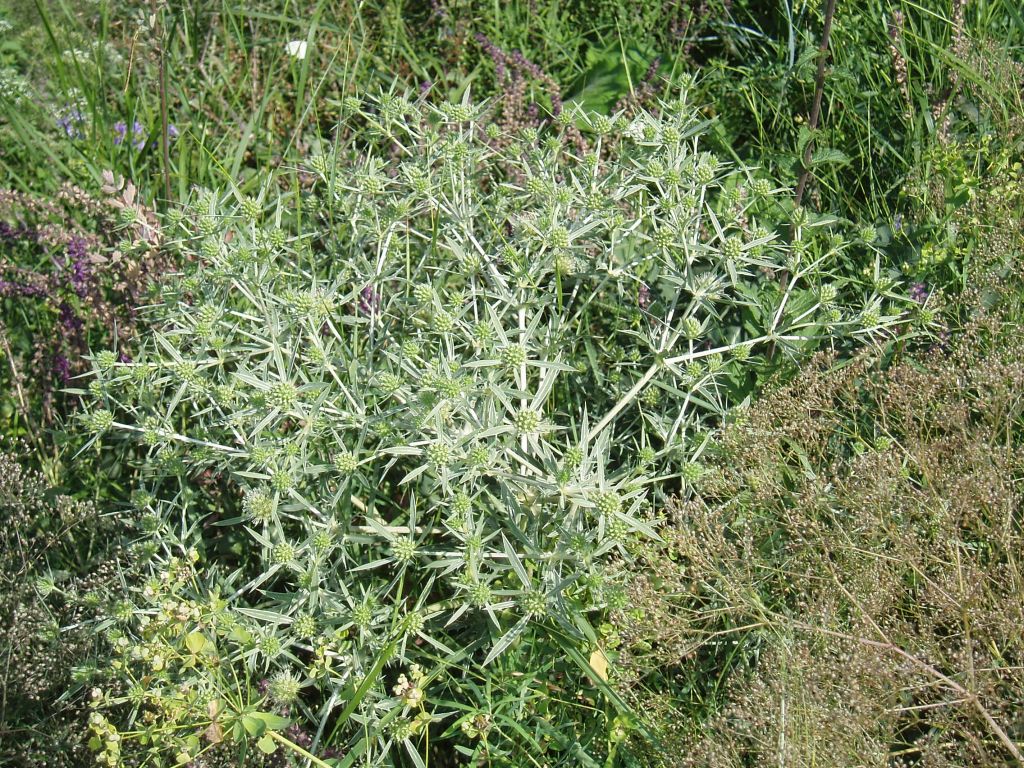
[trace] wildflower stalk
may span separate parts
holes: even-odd
[[[590,433],[591,439],[596,438],[603,430],[609,426],[620,412],[634,401],[637,396],[654,377],[663,366],[656,362],[650,366],[637,382],[633,385],[593,428]]]
[[[234,457],[242,457],[247,456],[245,452],[212,442],[189,437],[175,433],[165,433],[164,436],[168,439],[188,444],[206,447],[228,455]],[[111,426],[117,429],[141,434],[146,432],[146,428],[114,421]]]

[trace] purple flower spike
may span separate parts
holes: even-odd
[[[69,338],[76,337],[81,333],[84,326],[81,319],[66,301],[60,302],[60,326]]]
[[[60,380],[62,384],[66,384],[70,378],[70,363],[67,357],[59,353],[54,356],[53,363],[53,371],[55,376]]]
[[[70,280],[72,288],[79,297],[84,297],[88,291],[90,275],[90,271],[88,263],[88,254],[86,241],[80,237],[74,237],[68,242],[66,259],[63,265],[71,270]]]
[[[0,296],[42,297],[46,295],[46,291],[41,287],[28,284],[22,284],[4,280],[0,280]]]
[[[115,135],[114,140],[114,144],[119,146],[123,143],[126,137],[127,129],[127,124],[123,121],[117,121],[114,126]]]

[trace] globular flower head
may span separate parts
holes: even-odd
[[[256,522],[268,522],[273,516],[276,509],[276,505],[272,496],[262,489],[251,489],[246,492],[243,501],[243,510],[248,517]]]
[[[511,369],[516,369],[526,361],[527,353],[524,346],[518,344],[514,344],[502,348],[500,352],[500,360],[505,367]]]
[[[312,546],[317,552],[322,553],[327,551],[334,545],[334,538],[330,531],[317,531],[313,536],[310,542]]]
[[[521,434],[534,434],[539,430],[541,421],[540,415],[535,409],[529,408],[523,408],[516,412],[513,418],[513,423],[517,432]]]
[[[108,350],[103,350],[96,355],[95,361],[98,368],[105,371],[114,367],[117,363],[117,358],[115,352]]]
[[[293,406],[298,396],[298,391],[294,384],[286,381],[277,383],[271,386],[266,395],[266,401],[269,406],[283,410],[287,410]]]
[[[272,474],[270,482],[273,489],[279,492],[284,493],[292,489],[295,482],[291,473],[283,469],[279,469]]]
[[[317,623],[314,617],[309,614],[301,614],[295,618],[292,627],[292,631],[295,636],[304,639],[312,638],[316,633],[317,629]]]
[[[353,624],[360,630],[368,630],[373,624],[374,615],[372,607],[368,603],[363,603],[353,608],[351,616]]]
[[[565,465],[571,468],[575,468],[579,467],[583,459],[583,451],[577,446],[570,446],[565,452],[563,459]]]
[[[428,464],[436,469],[447,467],[452,462],[452,450],[445,442],[437,442],[427,446],[425,453]]]
[[[593,501],[600,515],[607,517],[621,512],[622,506],[622,500],[619,494],[612,490],[597,493]]]
[[[415,558],[417,546],[415,541],[409,538],[402,538],[397,540],[392,544],[393,554],[396,561],[401,564],[406,564],[410,562]]]
[[[401,627],[402,633],[408,635],[414,635],[418,634],[423,630],[425,623],[425,618],[419,611],[411,611],[404,616],[402,620]]]
[[[492,592],[489,586],[485,582],[474,581],[467,590],[467,594],[471,604],[477,607],[483,607],[489,604],[492,600]]]
[[[548,607],[548,601],[547,597],[542,591],[536,590],[530,590],[523,595],[521,599],[521,604],[525,613],[534,616],[546,614]]]
[[[355,472],[358,468],[358,458],[352,453],[348,451],[342,451],[335,455],[333,462],[336,470],[341,474],[346,476]]]
[[[259,651],[269,658],[273,658],[277,656],[282,649],[282,644],[276,635],[268,634],[259,640],[258,645]]]
[[[295,558],[297,553],[295,547],[288,542],[281,542],[274,546],[271,555],[271,560],[274,564],[283,565],[292,562]]]
[[[290,671],[282,671],[273,677],[269,685],[268,693],[272,702],[280,707],[288,706],[295,703],[299,697],[302,685],[300,680]]]
[[[700,464],[690,461],[682,465],[680,472],[683,479],[688,483],[692,484],[697,482],[701,477],[703,473],[703,470]]]
[[[722,245],[722,254],[725,259],[735,261],[741,257],[743,252],[743,245],[742,238],[734,235],[726,238]]]
[[[111,428],[114,423],[114,416],[109,410],[103,409],[99,409],[89,414],[87,418],[88,429],[94,433],[99,434],[104,432]]]

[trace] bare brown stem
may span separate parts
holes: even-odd
[[[154,0],[152,7],[153,18],[159,39],[159,80],[161,123],[161,143],[162,171],[164,186],[165,205],[169,203],[171,195],[169,147],[169,130],[167,88],[164,20],[158,2]]]
[[[836,0],[827,0],[824,19],[824,23],[818,58],[814,95],[808,125],[811,137],[805,148],[802,163],[802,170],[798,182],[795,194],[795,205],[800,206],[810,173],[810,167],[814,144],[813,134],[817,127],[819,120],[825,80],[825,72],[832,24],[836,7]]]

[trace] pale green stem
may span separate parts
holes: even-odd
[[[268,731],[269,735],[274,739],[288,748],[300,754],[313,764],[322,768],[332,768],[330,765],[275,731]]]
[[[631,403],[640,392],[657,373],[661,366],[656,363],[652,365],[634,385],[612,408],[598,423],[590,432],[590,439],[594,438],[603,431],[620,412]]]
[[[163,436],[169,439],[210,448],[237,457],[243,457],[247,455],[245,451],[242,451],[218,444],[181,435],[174,433],[165,433]],[[141,427],[115,422],[111,426],[123,430],[141,433],[148,431]]]
[[[706,350],[692,351],[670,358],[665,359],[662,363],[654,363],[634,385],[605,415],[590,432],[590,439],[594,438],[604,430],[618,414],[632,402],[657,373],[661,368],[673,366],[716,354],[727,353],[741,346],[757,344],[772,340],[800,340],[804,337],[790,335],[782,336],[774,334],[767,334],[748,341],[740,342]]]

